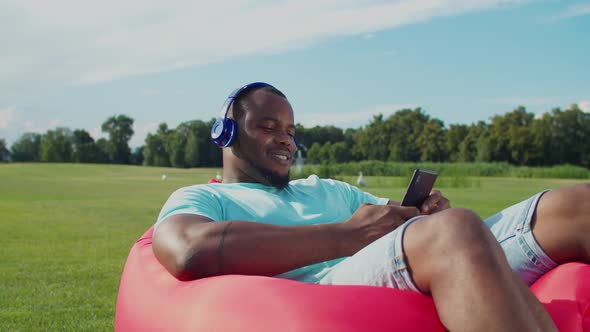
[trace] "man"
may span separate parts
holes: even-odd
[[[442,322],[447,329],[455,331],[499,330],[504,331],[555,330],[552,320],[526,286],[558,264],[571,261],[590,262],[590,185],[578,185],[543,193],[503,211],[483,222],[475,213],[465,209],[451,208],[448,200],[434,190],[421,208],[401,207],[398,203],[373,196],[345,183],[312,177],[289,182],[289,168],[296,149],[294,138],[295,131],[293,110],[287,99],[280,91],[265,83],[254,83],[237,90],[226,101],[221,116],[212,129],[212,139],[223,148],[224,175],[222,184],[199,185],[178,189],[169,199],[162,209],[156,225],[153,246],[156,257],[178,279],[187,280],[224,274],[245,274],[274,276],[324,284],[355,284],[384,286],[417,291],[432,296]]]

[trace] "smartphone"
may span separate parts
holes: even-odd
[[[435,172],[421,169],[415,169],[401,204],[403,206],[412,206],[416,207],[420,209],[421,206],[425,200],[429,195],[434,185],[437,175]]]

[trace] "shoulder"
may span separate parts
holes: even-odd
[[[340,191],[349,192],[353,189],[351,185],[345,182],[340,181],[331,179],[324,179],[320,178],[316,175],[311,175],[307,178],[294,180],[289,183],[289,187],[293,190],[297,190],[308,191],[312,190],[317,191],[324,191],[331,192]]]
[[[179,188],[174,191],[171,195],[171,197],[180,197],[205,196],[219,196],[220,192],[219,188],[220,184],[195,184],[197,185],[192,185]]]
[[[221,195],[212,185],[206,184],[199,184],[179,188],[172,193],[162,207],[156,223],[156,227],[164,220],[171,216],[179,214],[191,214],[203,216],[213,220],[218,220],[222,217],[222,212],[220,200]]]
[[[190,205],[209,206],[215,206],[223,195],[220,191],[215,189],[212,185],[206,184],[198,184],[196,185],[186,186],[177,189],[171,193],[163,207],[164,210],[169,209],[176,209],[179,207]]]

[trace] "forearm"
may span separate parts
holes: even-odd
[[[180,233],[180,238],[177,239],[183,248],[182,270],[175,273],[180,279],[185,280],[223,274],[275,275],[307,265],[345,256],[352,255],[357,249],[348,238],[351,233],[341,223],[316,225],[296,226],[280,226],[244,221],[226,221],[222,222],[208,222],[199,224]]]

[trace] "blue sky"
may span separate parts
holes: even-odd
[[[566,108],[574,102],[590,113],[590,1],[520,0],[425,0],[421,1],[345,0],[287,1],[249,0],[227,1],[103,1],[92,3],[73,1],[0,0],[0,135],[10,146],[22,133],[30,131],[42,133],[58,126],[88,130],[95,139],[101,137],[100,124],[111,115],[125,114],[135,119],[135,133],[130,145],[137,146],[163,121],[173,128],[181,122],[195,119],[208,120],[216,116],[225,98],[234,88],[252,81],[265,81],[275,85],[288,96],[294,108],[296,121],[306,126],[333,125],[343,128],[357,128],[367,124],[378,113],[388,115],[404,107],[422,107],[432,117],[440,119],[446,124],[470,123],[508,112],[520,105],[537,114],[559,107]]]

